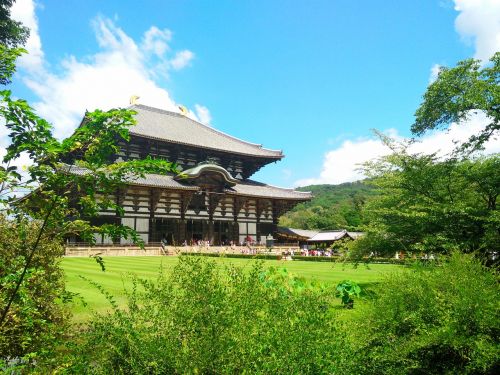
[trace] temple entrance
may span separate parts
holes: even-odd
[[[210,241],[210,244],[218,246],[223,245],[229,245],[232,238],[232,222],[226,221],[215,221],[211,223],[207,220],[201,220],[191,219],[186,221],[186,239],[188,244],[195,245],[200,241]]]
[[[236,244],[244,244],[248,236],[254,241],[259,242],[259,239],[264,238],[269,234],[273,234],[275,229],[273,223],[245,223],[230,221],[215,220],[211,223],[206,219],[187,219],[183,222],[182,220],[169,218],[150,218],[150,224],[149,243],[155,243],[165,242],[170,246],[179,246],[184,244],[184,240],[187,245],[196,245],[201,241],[210,241],[210,245],[219,246],[229,246],[233,240]]]
[[[213,241],[215,245],[229,245],[232,239],[233,235],[233,223],[229,221],[214,221],[214,237]]]
[[[153,218],[150,223],[151,231],[150,238],[150,242],[158,243],[164,241],[169,245],[174,245],[178,244],[178,240],[177,235],[178,231],[177,224],[177,220],[173,219],[159,218]]]
[[[196,245],[200,241],[208,240],[206,233],[208,233],[208,224],[206,220],[201,220],[187,219],[186,222],[186,240],[189,245]]]

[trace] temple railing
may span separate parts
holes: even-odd
[[[67,244],[65,250],[65,256],[82,256],[84,257],[96,255],[109,256],[150,256],[177,255],[183,253],[218,253],[222,255],[226,253],[239,254],[280,254],[292,251],[296,252],[299,251],[298,243],[282,243],[274,244],[273,248],[268,248],[262,245],[226,246],[200,246],[196,245],[190,246],[164,246],[160,243],[149,243],[142,249],[136,245],[112,244],[101,244],[93,245],[89,243],[80,242],[78,243]]]

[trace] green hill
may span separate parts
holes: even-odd
[[[312,185],[298,188],[299,191],[311,191],[315,197],[309,202],[300,204],[280,218],[280,225],[282,226],[305,229],[338,229],[361,230],[363,225],[362,208],[368,199],[376,194],[374,188],[363,180],[358,182],[346,183],[335,185]]]

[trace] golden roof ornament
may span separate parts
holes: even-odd
[[[182,115],[187,116],[188,112],[187,108],[183,105],[179,105],[178,108],[179,108]]]
[[[132,95],[134,96],[131,96],[129,102],[130,102],[130,106],[131,105],[137,104],[138,99],[140,99],[140,97],[136,95]]]

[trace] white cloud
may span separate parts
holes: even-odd
[[[210,125],[210,123],[212,119],[209,109],[207,107],[197,104],[195,104],[195,106],[196,116],[199,121],[200,122],[206,125]]]
[[[340,147],[326,153],[324,158],[322,170],[318,178],[311,178],[299,180],[295,182],[294,186],[303,186],[315,184],[336,184],[355,181],[363,179],[365,176],[357,169],[361,163],[390,153],[390,150],[377,139],[369,139],[362,138],[351,141],[349,140],[344,141]]]
[[[500,0],[453,0],[454,4],[454,9],[459,13],[455,21],[455,28],[463,40],[467,44],[473,44],[475,49],[474,58],[480,59],[485,63],[492,57],[494,53],[500,51]],[[434,64],[431,69],[429,80],[429,85],[436,80],[439,72],[440,64]],[[439,5],[447,7],[449,2],[444,2]]]
[[[434,64],[431,68],[431,70],[429,78],[429,84],[433,83],[438,77],[440,71],[441,65],[439,64]]]
[[[29,52],[29,54],[23,55],[18,61],[19,66],[33,73],[39,73],[41,68],[42,68],[44,56],[38,29],[38,21],[35,12],[35,4],[33,0],[17,0],[13,5],[11,9],[11,17],[15,20],[20,21],[30,29],[30,35],[25,46],[25,47]]]
[[[144,35],[143,42],[143,47],[145,51],[150,51],[158,56],[163,57],[170,48],[168,44],[172,38],[172,33],[169,29],[159,30],[156,26],[152,26]]]
[[[500,0],[454,0],[455,4],[455,10],[460,13],[455,20],[455,28],[465,42],[470,43],[474,43],[475,49],[475,58],[487,61],[495,52],[500,51]]]
[[[336,184],[355,181],[366,178],[359,169],[361,163],[392,153],[378,138],[361,138],[360,139],[344,141],[339,148],[330,151],[325,154],[322,170],[319,177],[300,180],[295,182],[295,186],[302,186],[314,184]],[[463,142],[468,139],[471,135],[479,133],[489,121],[484,115],[476,115],[471,118],[466,125],[452,124],[448,130],[435,131],[421,138],[419,142],[410,146],[409,153],[436,153],[443,156],[453,151],[456,146],[455,141]],[[491,139],[485,146],[484,154],[488,154],[500,152],[500,139]],[[387,135],[402,142],[403,137],[399,136],[395,130],[389,130]]]
[[[33,0],[18,0],[12,12],[13,18],[22,21],[32,30],[26,47],[31,54],[21,66],[20,72],[24,82],[40,99],[33,104],[38,113],[54,125],[56,137],[67,137],[78,124],[86,110],[105,109],[128,106],[130,97],[136,95],[140,97],[139,103],[172,111],[179,112],[178,104],[174,101],[168,91],[160,87],[155,80],[161,75],[166,76],[170,70],[178,70],[188,65],[195,55],[191,51],[183,50],[174,55],[169,44],[172,38],[172,32],[167,29],[160,29],[155,26],[150,27],[144,34],[140,42],[136,42],[110,19],[98,16],[91,22],[100,49],[95,54],[79,58],[72,56],[65,58],[55,69],[49,70],[42,50]],[[198,117],[210,120],[209,111],[204,106]]]
[[[18,167],[20,173],[23,173],[25,168],[31,165],[32,165],[32,161],[29,157],[29,155],[24,152],[22,152],[19,158],[12,160],[12,162],[8,165],[10,166],[14,166]],[[0,160],[4,161],[3,160],[7,152],[6,148],[2,147],[0,147]]]
[[[175,56],[171,61],[170,59],[170,64],[175,70],[179,70],[189,65],[189,64],[192,60],[194,58],[194,54],[191,51],[187,50],[182,50],[184,51],[177,52]]]

